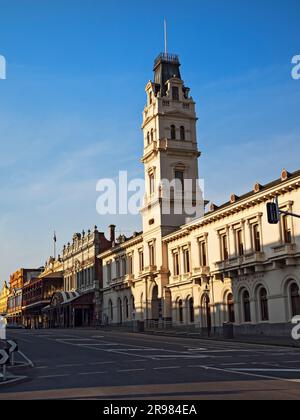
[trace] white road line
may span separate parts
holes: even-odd
[[[88,364],[90,365],[99,365],[114,364],[118,362],[115,361],[109,361],[105,362],[92,362]]]
[[[180,366],[171,366],[167,367],[158,367],[152,369],[154,370],[166,370],[179,369],[182,367]]]
[[[103,371],[101,372],[91,372],[79,373],[76,375],[84,376],[95,375],[106,374],[109,372]]]
[[[78,367],[83,366],[85,365],[81,363],[79,364],[64,364],[55,366],[52,368],[58,368],[73,367]]]
[[[20,354],[22,358],[23,357],[26,362],[27,360],[27,362],[32,368],[34,367],[34,363],[22,352],[19,350],[18,352],[19,356]]]
[[[51,375],[43,376],[39,376],[38,379],[49,379],[58,378],[72,376],[69,374],[61,374],[59,375]]]
[[[282,372],[286,372],[293,373],[293,372],[298,373],[300,372],[300,369],[283,369],[277,368],[279,369],[267,368],[243,368],[239,369],[229,369],[233,371],[246,372],[278,372],[278,373]]]
[[[244,363],[225,363],[221,364],[221,366],[242,366],[246,364]]]
[[[300,381],[299,379],[291,379],[283,378],[267,375],[261,375],[253,373],[243,371],[226,369],[218,368],[210,366],[201,366],[202,369],[207,370],[213,370],[219,372],[227,373],[231,374],[236,373],[234,374],[250,377],[252,377],[264,379],[281,381],[282,382],[299,383]]]

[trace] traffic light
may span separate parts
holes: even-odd
[[[268,220],[269,224],[278,224],[279,222],[279,213],[278,208],[276,203],[267,203],[267,212]]]

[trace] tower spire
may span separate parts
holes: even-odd
[[[165,52],[166,57],[167,55],[167,43],[168,39],[167,38],[167,22],[165,17],[164,22],[164,36]]]

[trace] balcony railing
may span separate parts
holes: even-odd
[[[203,267],[199,267],[193,268],[193,277],[198,277],[209,276],[210,274],[210,267],[206,266],[201,266]]]
[[[273,251],[273,253],[276,257],[279,256],[289,256],[295,254],[295,253],[297,249],[296,244],[282,244],[274,247],[272,247]]]
[[[162,53],[156,58],[155,62],[155,66],[161,61],[167,62],[170,63],[174,63],[179,64],[179,56],[175,54],[163,53]]]
[[[229,259],[217,262],[215,264],[217,271],[224,271],[237,270],[237,269],[250,264],[254,264],[262,263],[265,259],[265,254],[262,252],[253,252],[246,254],[243,256],[234,257]]]

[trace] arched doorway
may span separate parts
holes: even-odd
[[[153,288],[152,292],[151,309],[151,316],[153,321],[158,321],[159,319],[159,304],[158,291],[158,287],[157,285]]]
[[[246,290],[245,289],[242,295],[242,299],[244,318],[244,322],[246,323],[250,323],[251,321],[251,312],[250,297],[249,292]]]
[[[194,300],[195,299],[191,298],[189,299],[188,300],[188,315],[189,323],[193,324],[195,322],[194,307]]]
[[[129,318],[129,302],[127,297],[125,297],[124,300],[124,317],[127,322]]]
[[[122,301],[119,297],[118,299],[118,306],[117,304],[118,310],[118,323],[121,324],[123,323],[123,308]]]
[[[299,288],[297,284],[298,283],[292,283],[290,287],[290,297],[291,309],[292,317],[294,317],[298,315],[300,315],[300,299]]]
[[[234,302],[234,298],[232,293],[229,293],[227,297],[227,306],[228,318],[228,322],[233,323],[235,323],[235,317]]]
[[[180,324],[183,324],[184,320],[183,322],[183,301],[180,299],[178,302],[178,320]]]
[[[202,300],[202,304],[201,306],[202,308],[203,322],[204,327],[206,330],[208,336],[210,336],[211,335],[212,325],[211,311],[210,300],[209,296],[207,293],[203,296]]]

